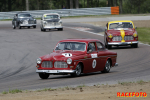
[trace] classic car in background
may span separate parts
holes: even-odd
[[[51,73],[52,74],[54,75],[61,74],[71,74],[71,76],[80,76],[82,72],[83,73],[87,73],[99,71],[106,73],[110,72],[110,68],[119,65],[116,63],[117,57],[117,53],[109,51],[106,49],[102,42],[96,39],[65,39],[67,40],[63,40],[59,41],[51,54],[48,54],[37,59],[37,68],[36,73],[38,73],[40,78],[43,79],[47,79]]]
[[[43,14],[41,19],[41,23],[40,28],[41,26],[41,31],[46,31],[46,29],[50,30],[51,29],[56,29],[60,31],[64,30],[63,29],[62,25],[62,21],[60,19],[60,15],[56,13],[51,13],[47,14]]]
[[[135,30],[136,28],[133,23],[132,21],[127,20],[123,20],[121,21],[111,21],[106,24],[106,27],[104,37],[105,47],[108,47],[106,48],[111,49],[112,46],[129,45],[132,45],[130,46],[137,48],[138,46],[138,35],[136,30]]]
[[[14,19],[13,17],[12,24],[14,30],[17,26],[20,30],[22,26],[23,27],[27,27],[30,28],[31,27],[36,28],[36,24],[37,26],[36,22],[37,24],[36,19],[34,19],[32,15],[28,13],[17,13],[16,15],[15,13]]]

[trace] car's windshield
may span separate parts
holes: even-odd
[[[133,28],[133,27],[132,23],[128,22],[120,22],[116,23],[113,23],[109,24],[109,29],[113,29],[124,28]]]
[[[58,19],[58,15],[44,15],[44,19]]]
[[[26,17],[31,17],[31,15],[29,14],[19,14],[18,16],[19,18]]]
[[[81,51],[85,51],[86,47],[86,44],[81,42],[62,42],[58,43],[58,44],[55,49],[56,50],[74,50]]]

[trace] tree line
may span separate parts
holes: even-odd
[[[0,0],[0,12],[17,11],[34,10],[43,10],[60,9],[73,9],[84,8],[101,7],[108,7],[119,6],[120,8],[120,13],[132,13],[130,14],[137,13],[149,13],[150,11],[150,6],[149,8],[150,0]]]

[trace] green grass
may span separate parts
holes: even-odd
[[[13,90],[9,90],[9,93],[13,94],[18,93],[22,93],[22,90],[15,89]]]
[[[146,43],[150,45],[150,28],[137,28],[136,30],[137,30],[139,42],[140,40],[142,43]]]

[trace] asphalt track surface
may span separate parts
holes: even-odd
[[[128,81],[141,80],[150,80],[150,46],[142,44],[139,44],[139,48],[131,48],[130,46],[122,47],[113,47],[112,51],[117,52],[118,56],[117,61],[120,65],[111,69],[110,73],[104,74],[100,72],[86,74],[82,74],[81,77],[74,77],[74,78],[69,75],[51,75],[48,80],[44,80],[40,79],[37,73],[35,73],[36,69],[36,59],[41,56],[51,53],[53,49],[57,42],[63,39],[72,38],[91,38],[98,39],[102,41],[104,40],[102,35],[97,35],[96,33],[104,31],[104,28],[96,27],[90,25],[75,23],[64,22],[64,31],[50,30],[52,31],[41,32],[40,29],[39,22],[36,29],[30,28],[31,29],[26,28],[20,29],[12,29],[11,21],[4,21],[6,22],[1,21],[0,24],[0,92],[15,89],[20,89],[24,90],[37,89],[52,88],[59,87],[83,85],[89,85],[105,83],[111,84],[116,83],[119,81],[123,81],[128,80]]]

